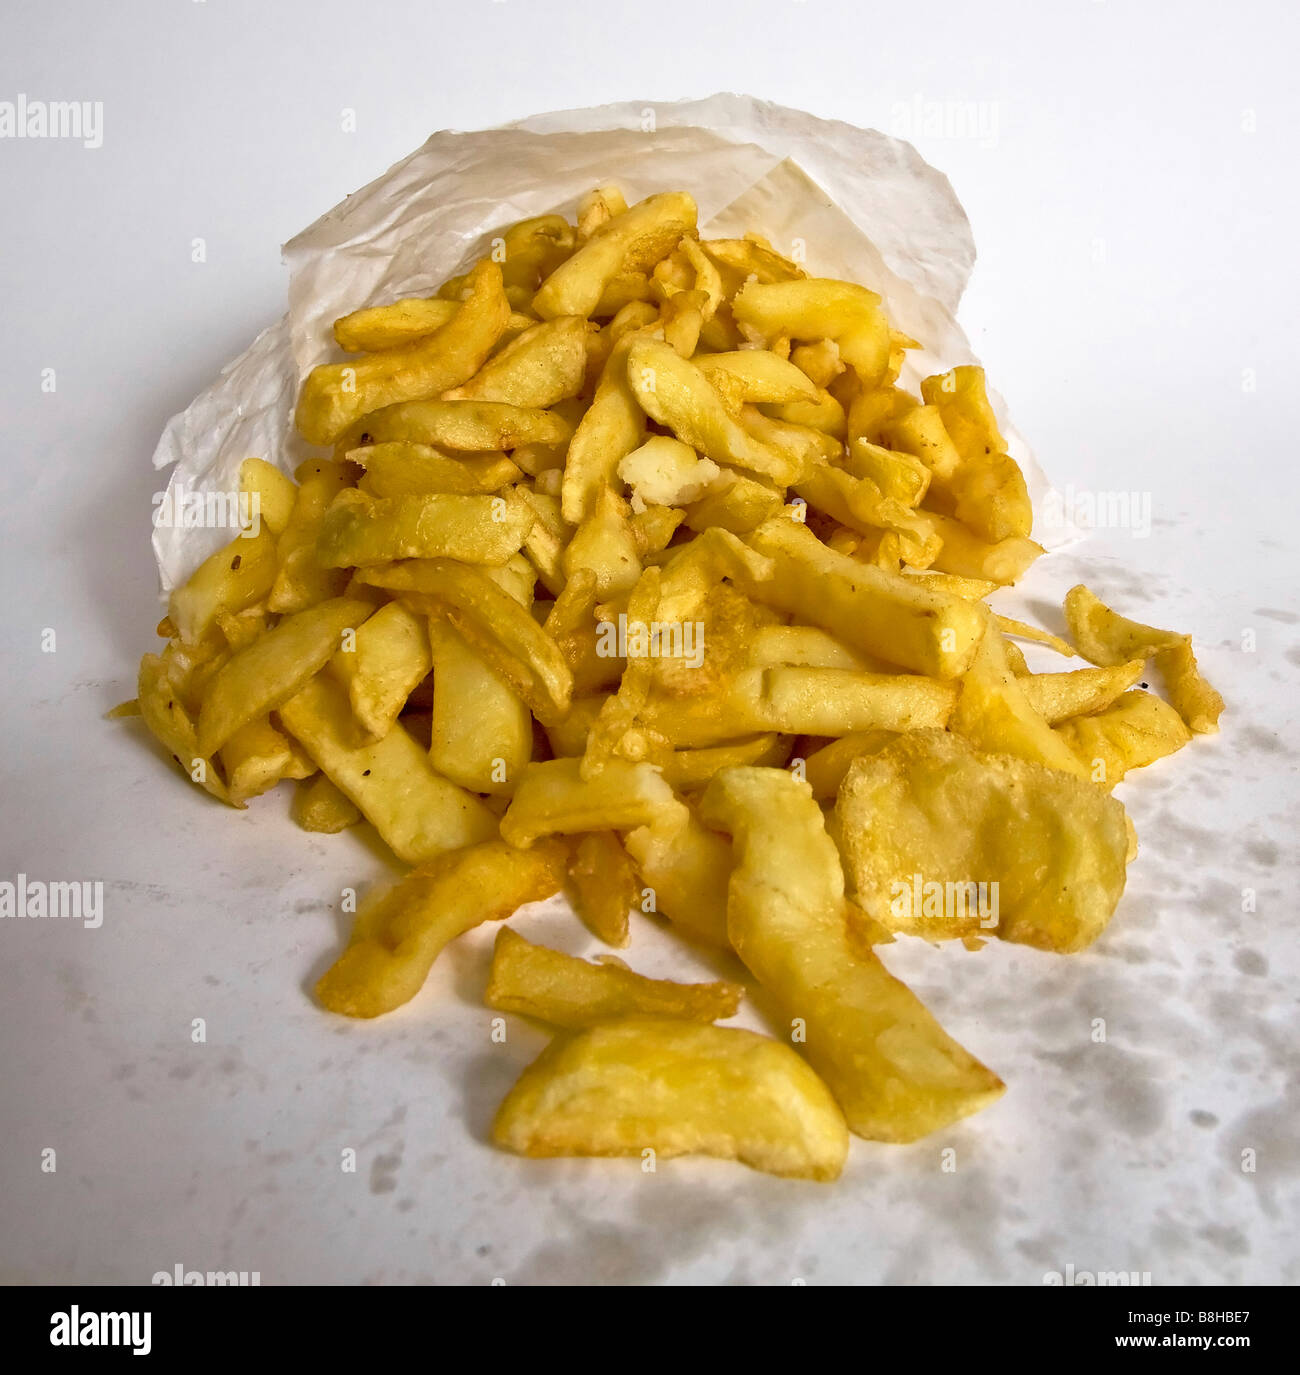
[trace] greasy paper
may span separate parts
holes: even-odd
[[[704,100],[663,104],[638,102],[544,115],[491,131],[435,133],[421,148],[330,211],[284,246],[290,275],[288,312],[166,426],[154,456],[155,468],[171,466],[170,485],[188,492],[234,491],[243,458],[261,456],[288,473],[314,452],[291,429],[297,386],[313,365],[339,358],[330,333],[334,319],[352,310],[410,295],[432,294],[441,282],[487,252],[493,234],[517,219],[558,211],[572,217],[579,196],[598,184],[615,182],[631,201],[668,188],[692,193],[706,238],[758,232],[814,274],[857,280],[882,294],[892,323],[925,345],[909,356],[904,383],[976,358],[954,315],[975,258],[969,223],[948,181],[904,141],[743,96],[717,95]],[[163,587],[170,589],[232,536],[230,530],[159,525],[153,541]],[[1037,507],[1050,487],[995,395],[999,421]]]

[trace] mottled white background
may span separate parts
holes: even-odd
[[[1156,1283],[1300,1281],[1296,904],[1297,760],[1296,348],[1295,13],[1282,3],[877,4],[471,0],[454,3],[11,3],[0,48],[0,99],[102,100],[104,146],[0,141],[0,557],[5,595],[0,607],[0,878],[103,879],[108,907],[102,928],[0,923],[0,1279],[146,1282],[161,1268],[260,1270],[263,1282],[1040,1282],[1047,1270],[1142,1270]],[[152,449],[161,426],[285,305],[278,244],[442,127],[476,128],[548,109],[642,97],[649,103],[731,88],[905,136],[950,177],[971,218],[981,256],[961,315],[978,352],[1057,485],[1151,493],[1155,523],[1148,539],[1112,530],[1035,568],[1027,599],[1052,624],[1062,591],[1082,575],[1136,616],[1196,632],[1204,668],[1230,702],[1224,730],[1122,788],[1143,841],[1120,912],[1093,952],[1067,960],[994,944],[978,954],[910,942],[885,958],[1010,1085],[1005,1099],[978,1119],[904,1150],[857,1143],[836,1189],[768,1179],[722,1163],[524,1162],[496,1154],[483,1141],[494,1104],[542,1039],[521,1024],[496,1048],[479,1001],[490,932],[452,948],[414,1004],[378,1025],[348,1025],[320,1014],[306,995],[343,933],[338,891],[382,874],[383,860],[355,836],[311,838],[291,827],[279,794],[237,816],[217,809],[169,772],[136,726],[102,722],[102,711],[133,691],[134,663],[158,614],[149,532]],[[644,921],[630,956],[650,973],[701,968]],[[973,138],[915,123],[970,103],[982,118]],[[586,938],[556,914],[530,928],[577,951]],[[191,1018],[207,1019],[208,1044],[190,1044]],[[357,1174],[339,1172],[343,1147],[359,1151]],[[1091,1018],[1106,1018],[1108,1043],[1090,1043]]]

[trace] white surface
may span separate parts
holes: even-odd
[[[0,1007],[0,1264],[7,1279],[143,1282],[171,1266],[260,1270],[264,1282],[349,1281],[1041,1282],[1045,1270],[1150,1270],[1153,1282],[1300,1280],[1294,1222],[1297,1197],[1296,672],[1300,659],[1293,408],[1296,190],[1291,176],[1296,20],[1284,5],[1218,6],[1098,3],[906,7],[817,4],[624,4],[262,5],[170,3],[9,7],[0,59],[0,96],[104,101],[104,147],[0,140],[0,402],[5,420],[1,878],[103,879],[107,893],[103,928],[3,921]],[[1138,616],[1195,632],[1204,668],[1230,702],[1224,730],[1122,788],[1144,844],[1118,915],[1095,951],[1066,960],[993,944],[978,955],[911,944],[886,956],[951,1029],[1009,1081],[1003,1102],[974,1121],[903,1151],[856,1142],[844,1181],[833,1190],[772,1180],[717,1162],[671,1162],[645,1177],[630,1163],[514,1161],[482,1143],[493,1106],[541,1037],[514,1025],[506,1047],[491,1046],[479,997],[488,932],[449,951],[412,1007],[374,1027],[335,1023],[306,996],[344,931],[338,891],[383,869],[355,837],[309,838],[292,827],[277,796],[239,816],[217,810],[166,769],[136,728],[99,719],[131,686],[157,607],[149,533],[152,447],[164,421],[284,308],[278,243],[444,125],[469,128],[604,99],[698,95],[727,86],[903,136],[929,102],[975,102],[985,136],[914,139],[964,200],[981,256],[961,316],[994,381],[1059,487],[1150,492],[1155,526],[1146,540],[1113,530],[1034,569],[1029,602],[1052,603],[1080,575]],[[641,924],[630,954],[650,972],[682,967],[676,946]],[[190,1043],[192,1018],[207,1019],[207,1045]],[[358,1173],[339,1172],[345,1147],[358,1150]],[[1110,1040],[1092,1045],[1090,1019],[1101,1016]],[[41,394],[43,367],[56,368],[58,392]]]

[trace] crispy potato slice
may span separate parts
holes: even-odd
[[[1111,610],[1082,584],[1071,589],[1065,600],[1065,614],[1070,633],[1081,654],[1095,664],[1109,666],[1137,658],[1145,660],[1153,657],[1163,676],[1173,704],[1193,733],[1215,733],[1224,705],[1221,695],[1200,675],[1189,636],[1148,626],[1128,619]]]
[[[397,601],[379,608],[357,629],[352,647],[339,650],[330,661],[332,670],[348,691],[350,704],[359,723],[371,740],[382,738],[395,723],[412,691],[429,673],[432,667],[427,622]]]
[[[972,365],[961,365],[944,374],[928,377],[921,382],[923,400],[939,410],[946,429],[964,459],[974,463],[990,455],[1006,454],[1006,443],[999,430],[993,409],[987,395],[984,368]]]
[[[891,345],[888,325],[877,294],[856,284],[829,279],[807,278],[799,281],[768,283],[747,281],[731,302],[733,314],[742,328],[748,327],[768,342],[778,337],[814,340],[828,337],[836,342],[841,359],[857,373],[864,386],[875,387],[883,378],[889,363]]]
[[[837,834],[856,897],[868,914],[892,930],[910,930],[931,940],[988,930],[1005,940],[1061,952],[1076,952],[1092,943],[1109,922],[1125,886],[1128,839],[1124,807],[1090,783],[1015,756],[982,754],[953,734],[930,731],[902,737],[882,751],[857,759],[844,779],[836,809]],[[971,886],[982,884],[995,907],[996,926],[983,924],[972,908]],[[918,912],[915,895],[919,876],[925,903]],[[927,900],[941,888],[945,900],[932,908]]]
[[[648,1150],[663,1158],[698,1153],[737,1160],[761,1171],[788,1177],[828,1180],[838,1177],[847,1153],[848,1137],[841,1112],[815,1073],[787,1046],[749,1031],[650,1017],[635,1017],[559,1036],[523,1073],[502,1104],[493,1125],[493,1140],[504,1148],[527,1156],[642,1155]]]
[[[430,616],[443,615],[477,653],[517,692],[544,725],[566,715],[572,695],[573,675],[557,645],[521,603],[482,571],[447,559],[409,561],[366,568],[358,574],[362,582],[398,593],[414,609]]]
[[[990,627],[962,681],[950,722],[951,730],[967,739],[975,748],[994,753],[1009,754],[1083,777],[1085,773],[1077,759],[1034,706],[1023,685],[1031,679],[1016,677],[1008,663],[1004,640]]]
[[[855,477],[873,482],[884,497],[893,499],[909,509],[915,509],[927,495],[931,480],[929,468],[915,455],[882,447],[856,436],[851,441],[843,461],[846,470]]]
[[[892,672],[891,666],[846,645],[834,636],[816,627],[799,625],[771,625],[758,628],[751,641],[747,663],[752,667],[771,667],[785,665],[830,668],[875,673]]]
[[[760,241],[756,236],[750,235],[740,239],[720,239],[702,240],[700,246],[706,255],[719,265],[730,278],[730,283],[724,280],[724,289],[730,297],[751,276],[763,283],[799,280],[807,275],[800,266],[779,254],[765,241]]]
[[[438,399],[397,403],[367,415],[347,432],[340,445],[348,453],[367,443],[409,442],[440,446],[455,451],[478,453],[515,449],[525,445],[558,445],[569,441],[572,427],[559,411],[517,407],[504,402]]]
[[[1062,673],[1031,674],[1017,678],[1018,685],[1032,708],[1052,726],[1069,718],[1088,714],[1106,709],[1139,680],[1145,667],[1141,659],[1109,668],[1091,668]]]
[[[533,297],[533,311],[546,320],[562,316],[592,316],[608,286],[618,274],[646,273],[671,252],[682,237],[696,228],[696,206],[692,198],[684,192],[667,192],[649,197],[600,225],[574,253],[551,272]]]
[[[263,459],[250,457],[241,464],[239,472],[239,488],[241,496],[256,513],[257,518],[269,528],[273,534],[279,534],[285,529],[291,517],[297,495],[297,487],[287,475]]]
[[[576,215],[577,243],[584,243],[598,229],[615,216],[624,213],[628,208],[624,194],[620,188],[612,184],[595,188],[580,199]]]
[[[638,1015],[680,1018],[687,1022],[710,1023],[735,1016],[744,993],[741,985],[723,981],[701,984],[688,984],[648,978],[611,962],[593,963],[528,941],[509,927],[501,927],[497,936],[484,1002],[492,1009],[531,1016],[556,1026],[574,1029]]]
[[[325,773],[320,772],[301,782],[295,795],[292,810],[293,819],[304,830],[315,833],[336,834],[362,821],[362,813]]]
[[[509,843],[525,849],[542,836],[604,830],[624,830],[649,825],[658,818],[673,819],[687,811],[654,766],[611,759],[600,772],[584,780],[578,759],[562,758],[528,765],[520,779],[512,801],[501,821],[501,834]]]
[[[348,460],[366,469],[361,488],[371,496],[381,498],[438,493],[471,495],[496,492],[519,480],[522,475],[519,465],[501,453],[450,457],[431,445],[402,441],[392,441],[361,446],[348,452]]]
[[[321,445],[334,443],[353,423],[369,413],[394,404],[434,397],[474,376],[483,365],[508,324],[511,313],[499,265],[485,258],[469,273],[470,294],[448,323],[409,344],[362,356],[341,364],[323,364],[314,368],[302,385],[295,420],[298,430],[309,443]],[[480,448],[505,447],[481,444]]]
[[[958,677],[969,667],[984,631],[983,612],[964,601],[927,588],[899,575],[870,567],[824,546],[806,526],[781,515],[765,523],[748,538],[751,547],[774,562],[774,576],[745,585],[751,597],[790,614],[797,614],[854,647],[918,673],[944,679]]]
[[[634,336],[627,355],[627,379],[638,403],[650,418],[669,429],[675,436],[713,461],[758,473],[786,485],[800,475],[802,464],[752,437],[729,411],[721,396],[698,366],[679,356],[667,343],[644,336]]]
[[[1093,782],[1111,788],[1131,769],[1143,767],[1180,749],[1191,740],[1193,734],[1174,707],[1145,691],[1127,691],[1110,705],[1094,715],[1082,715],[1062,723],[1056,730],[1085,766]]]
[[[950,487],[954,516],[978,537],[994,545],[1008,539],[1027,539],[1031,532],[1034,517],[1024,475],[1014,460],[1004,453],[994,453],[965,463],[952,480]]]
[[[568,871],[573,885],[575,910],[594,935],[606,943],[621,948],[629,944],[629,913],[638,902],[641,893],[630,857],[614,831],[592,831],[579,836]]]
[[[700,804],[705,819],[732,832],[735,859],[727,905],[728,937],[739,956],[787,1017],[806,1058],[831,1089],[852,1132],[869,1139],[898,1142],[912,1141],[988,1106],[1005,1090],[1001,1080],[948,1036],[907,987],[892,977],[869,949],[850,938],[840,857],[808,785],[782,769],[736,768],[717,775]]]
[[[327,1009],[348,1016],[369,1018],[387,1013],[409,1001],[419,991],[439,953],[453,939],[485,921],[506,919],[525,903],[541,900],[558,892],[563,884],[563,846],[541,844],[524,855],[498,840],[491,840],[439,856],[361,904],[347,948],[316,985],[316,996]]]
[[[904,560],[912,567],[926,568],[932,563],[940,551],[942,541],[927,513],[913,510],[894,498],[886,497],[872,480],[856,478],[847,471],[824,464],[815,468],[793,488],[810,506],[852,529],[866,533],[876,530],[892,531],[897,535]]]
[[[375,498],[351,489],[340,494],[326,514],[317,537],[317,556],[324,568],[351,567],[412,558],[453,558],[464,562],[499,566],[520,550],[536,518],[530,506],[511,495],[428,494]]]
[[[642,565],[636,538],[630,522],[627,504],[612,488],[602,487],[597,492],[589,512],[572,536],[563,553],[561,565],[567,581],[584,568],[596,573],[598,594],[604,599],[630,591],[642,574]]]
[[[185,583],[173,590],[169,599],[168,618],[184,645],[195,645],[202,639],[221,613],[237,613],[262,600],[270,591],[276,575],[276,539],[268,524],[254,536],[238,536],[202,563]]]
[[[279,709],[280,722],[299,742],[324,773],[358,807],[401,861],[417,865],[449,850],[483,841],[497,834],[497,819],[478,799],[434,771],[424,750],[398,722],[378,742],[356,745],[358,730],[344,689],[334,680],[318,675]]]
[[[369,601],[340,597],[283,619],[277,626],[238,652],[215,674],[204,697],[198,720],[199,753],[209,757],[224,745],[241,726],[277,708],[301,689],[338,651],[345,631],[354,630],[375,610]]]
[[[444,399],[473,399],[510,404],[522,408],[547,408],[582,391],[586,372],[588,323],[580,316],[561,316],[532,326],[491,357],[477,374],[468,381],[443,393]]]
[[[701,533],[714,527],[739,535],[748,534],[780,511],[784,503],[781,492],[767,480],[748,476],[734,470],[722,470],[703,497],[689,506],[683,519],[688,528]]]

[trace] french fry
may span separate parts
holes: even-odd
[[[315,772],[315,766],[291,740],[273,726],[267,717],[260,717],[240,727],[221,748],[220,755],[231,805],[242,808],[250,798],[260,795],[286,779],[303,779]]]
[[[856,948],[849,936],[840,856],[807,785],[781,769],[738,768],[717,775],[701,801],[704,819],[731,832],[736,864],[728,887],[727,926],[733,948],[788,1019],[803,1054],[832,1091],[852,1132],[871,1140],[913,1141],[990,1105],[1005,1089],[1000,1079],[949,1037],[905,985],[893,978],[869,949]]]
[[[478,799],[435,772],[426,753],[398,722],[379,741],[357,745],[357,728],[343,687],[320,675],[279,708],[280,721],[336,786],[355,804],[401,861],[417,865],[446,851],[477,843],[497,835],[497,819]]]
[[[1060,723],[1056,730],[1087,770],[1092,781],[1109,788],[1120,782],[1129,770],[1143,767],[1180,749],[1190,741],[1193,735],[1175,707],[1146,692],[1136,690],[1126,692],[1096,714],[1078,716]]]
[[[167,616],[183,644],[193,645],[200,641],[221,613],[237,613],[267,597],[276,575],[276,539],[269,526],[264,526],[255,537],[238,536],[202,563],[186,582],[171,592]]]
[[[477,494],[497,492],[517,482],[522,475],[519,466],[503,454],[448,456],[431,445],[400,441],[393,441],[362,446],[348,452],[348,460],[366,469],[361,488],[371,496],[381,498],[438,493],[457,494]]]
[[[304,830],[315,833],[336,834],[362,821],[362,814],[352,801],[321,771],[302,781],[295,795],[292,811],[293,819]]]
[[[324,568],[350,567],[414,558],[451,558],[470,563],[500,565],[521,548],[536,518],[527,503],[513,496],[434,494],[374,498],[350,489],[337,498],[326,513],[317,538],[317,556]]]
[[[651,979],[613,963],[592,963],[530,942],[505,925],[498,931],[484,1002],[495,1010],[527,1015],[559,1027],[580,1028],[632,1016],[672,1017],[705,1024],[735,1016],[744,988],[734,983],[687,984]]]
[[[747,584],[749,595],[783,611],[797,613],[851,646],[915,672],[945,679],[957,678],[968,668],[985,629],[981,612],[962,600],[929,590],[898,575],[871,568],[823,546],[804,525],[780,515],[765,523],[748,538],[749,546],[774,562],[774,576]]]
[[[295,419],[298,430],[310,444],[332,444],[359,418],[388,405],[437,396],[474,376],[482,366],[508,324],[511,312],[499,265],[485,258],[470,273],[471,294],[446,324],[406,345],[363,356],[342,364],[323,364],[313,369],[303,384]]]
[[[585,378],[587,359],[586,341],[589,327],[586,320],[578,316],[562,316],[530,327],[488,360],[476,375],[466,382],[444,393],[444,399],[473,399],[510,404],[522,408],[547,408],[580,392]]]
[[[392,404],[369,414],[352,426],[340,441],[340,448],[349,453],[367,443],[405,442],[439,446],[443,448],[477,454],[500,450],[511,450],[526,445],[560,445],[570,440],[570,423],[557,411],[518,407],[502,402],[475,400],[421,400]]]
[[[624,846],[614,831],[591,831],[578,837],[569,868],[573,889],[575,910],[594,935],[609,945],[621,948],[629,943],[629,913],[640,897],[635,870]]]
[[[1052,726],[1071,718],[1105,710],[1140,679],[1144,668],[1143,662],[1139,659],[1110,668],[1092,668],[1063,673],[1031,674],[1017,678],[1018,685],[1032,708]]]
[[[285,618],[273,629],[231,657],[215,675],[205,694],[197,724],[200,754],[209,756],[221,748],[241,726],[281,706],[310,680],[338,650],[345,632],[354,631],[375,609],[369,602],[341,597]]]
[[[747,282],[732,300],[732,311],[740,326],[750,328],[768,342],[777,337],[813,339],[828,338],[836,341],[841,359],[856,372],[865,387],[877,386],[888,366],[890,350],[889,326],[881,308],[879,295],[856,284],[826,279],[809,278],[797,281],[772,283]]]
[[[599,830],[627,830],[651,824],[658,819],[670,821],[683,816],[686,810],[654,766],[610,760],[599,774],[583,779],[578,760],[565,758],[527,765],[518,784],[510,806],[501,820],[501,836],[511,844],[525,849],[542,837],[557,834],[570,835]]]
[[[346,949],[316,985],[316,997],[328,1010],[348,1016],[367,1018],[383,1015],[408,1002],[421,989],[440,951],[453,940],[483,922],[507,918],[525,903],[541,900],[558,892],[563,881],[563,847],[543,844],[522,855],[499,840],[491,840],[439,856],[361,905]]]
[[[426,619],[412,613],[399,602],[391,602],[376,611],[356,629],[352,647],[339,650],[330,661],[333,672],[348,690],[349,702],[358,722],[370,739],[381,739],[397,720],[412,691],[429,674],[432,664]]]
[[[818,1076],[787,1046],[752,1032],[653,1017],[629,1018],[557,1037],[523,1074],[504,1100],[493,1124],[493,1141],[507,1150],[529,1156],[643,1156],[647,1150],[662,1158],[699,1153],[735,1160],[775,1175],[824,1180],[839,1176],[849,1143],[842,1116]]]
[[[256,513],[258,520],[269,528],[273,534],[280,534],[289,523],[297,495],[297,489],[291,479],[277,468],[258,457],[250,457],[241,464],[239,475],[240,495]]]
[[[269,610],[276,613],[297,612],[342,594],[348,575],[340,569],[325,569],[316,556],[316,539],[327,510],[338,495],[349,485],[350,477],[345,463],[319,459],[300,466],[297,472],[299,484],[297,498],[288,524],[280,537],[276,552],[277,564],[267,603]]]

